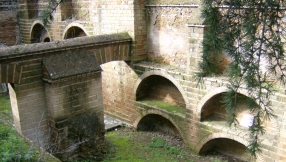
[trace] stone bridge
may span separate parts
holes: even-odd
[[[32,141],[39,142],[38,144],[46,149],[51,137],[59,136],[61,139],[61,150],[72,145],[72,140],[76,141],[80,137],[82,141],[86,138],[95,138],[98,145],[102,140],[104,134],[102,89],[100,65],[107,62],[120,60],[128,62],[131,60],[130,51],[131,37],[126,33],[115,34],[98,36],[93,36],[39,44],[20,45],[1,49],[0,56],[0,82],[8,84],[14,123],[17,131]],[[75,129],[81,133],[75,134]]]
[[[91,138],[90,134],[96,133],[97,146],[101,144],[100,139],[104,138],[103,113],[122,120],[127,124],[135,127],[140,130],[152,130],[163,131],[181,137],[189,148],[202,155],[212,149],[245,160],[249,157],[245,149],[250,143],[248,128],[243,126],[231,127],[226,126],[227,115],[221,102],[223,93],[227,91],[227,82],[222,78],[205,78],[203,84],[197,84],[193,71],[187,71],[183,68],[152,62],[143,62],[130,64],[132,38],[126,33],[106,35],[83,37],[46,43],[13,46],[1,49],[0,58],[0,83],[9,83],[9,89],[15,127],[21,134],[43,146],[51,136],[59,135],[65,138],[60,141],[68,144],[63,144],[62,149],[71,145],[80,137]],[[278,92],[272,98],[274,112],[278,117],[269,121],[265,121],[266,133],[263,137],[261,146],[264,153],[258,156],[258,161],[270,161],[271,157],[285,158],[283,142],[285,133],[284,119],[284,112],[286,97],[282,92]],[[239,121],[242,121],[245,114],[250,114],[243,102],[249,97],[245,91],[241,90],[240,110],[237,115]],[[75,130],[80,130],[81,134],[75,134]],[[87,144],[80,147],[91,147]],[[51,130],[56,133],[50,134]]]
[[[200,2],[195,0],[186,1],[174,0],[156,0],[152,1],[136,0],[115,0],[111,1],[81,0],[74,1],[68,0],[58,6],[57,10],[51,15],[54,19],[50,21],[50,26],[45,26],[38,16],[45,6],[44,1],[24,1],[14,2],[18,8],[17,13],[9,10],[0,12],[8,12],[0,15],[5,15],[0,21],[0,42],[7,39],[6,44],[12,47],[0,49],[0,83],[9,83],[9,88],[15,127],[21,134],[43,146],[57,137],[62,137],[62,150],[70,145],[77,144],[77,139],[92,139],[95,143],[81,144],[82,150],[95,145],[100,148],[104,132],[103,125],[103,113],[118,119],[141,130],[159,130],[181,137],[190,149],[200,154],[204,154],[213,149],[219,152],[246,160],[248,156],[246,149],[250,142],[249,132],[245,118],[253,117],[244,104],[248,96],[244,89],[240,90],[239,112],[236,114],[241,125],[230,127],[226,126],[227,115],[221,102],[223,94],[227,91],[227,83],[223,77],[216,76],[205,78],[203,84],[198,84],[193,74],[198,70],[197,66],[201,58],[203,40],[205,27],[200,17]],[[261,137],[261,146],[262,152],[259,156],[257,161],[286,161],[286,117],[285,108],[286,102],[285,85],[279,85],[278,91],[271,96],[272,108],[277,117],[263,123],[267,132]],[[223,56],[215,59],[222,73],[230,61]],[[14,42],[21,41],[27,44],[12,46]],[[20,24],[19,30],[14,30],[13,25]],[[89,154],[96,155],[97,151]],[[12,21],[19,19],[19,23]],[[28,43],[41,43],[32,45]],[[88,37],[73,38],[80,36]],[[127,32],[119,34],[112,33]]]

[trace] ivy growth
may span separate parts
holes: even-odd
[[[255,158],[260,151],[260,142],[259,137],[265,133],[265,130],[262,121],[269,120],[275,116],[271,107],[270,97],[277,89],[275,84],[279,84],[285,85],[285,58],[283,37],[281,37],[281,31],[283,31],[283,17],[285,17],[285,4],[284,0],[228,0],[224,1],[214,0],[203,0],[203,9],[202,14],[205,19],[205,23],[207,27],[203,44],[203,52],[202,61],[199,66],[201,71],[196,75],[200,78],[213,75],[217,72],[217,66],[214,60],[217,55],[224,54],[228,56],[231,60],[228,69],[227,76],[229,83],[229,91],[224,96],[223,101],[230,116],[229,123],[233,124],[237,123],[236,115],[238,95],[238,91],[242,89],[246,90],[250,98],[248,103],[250,112],[255,114],[255,120],[253,125],[250,129],[250,133],[252,138],[252,142],[248,147],[251,155]]]
[[[48,23],[52,20],[53,20],[52,14],[55,10],[56,12],[57,7],[65,0],[47,0],[46,4],[47,4],[46,8],[40,12],[40,16],[39,17],[42,21],[45,27],[46,26],[50,24]]]

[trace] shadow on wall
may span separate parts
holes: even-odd
[[[65,34],[64,39],[69,39],[79,37],[87,36],[87,35],[81,28],[74,26],[70,28],[69,28]]]
[[[144,131],[157,131],[173,135],[178,137],[182,137],[181,136],[179,132],[175,126],[167,119],[159,115],[154,114],[151,114],[144,116],[140,121],[137,126],[137,130]]]
[[[49,42],[51,41],[48,33],[44,26],[38,23],[39,24],[34,25],[31,33],[31,43]]]
[[[136,101],[145,100],[152,100],[159,101],[173,105],[175,105],[185,109],[186,105],[184,99],[182,95],[178,89],[172,82],[165,78],[157,75],[151,75],[143,80],[140,84],[136,91]]]
[[[220,94],[215,95],[208,100],[203,106],[201,112],[201,121],[226,121],[229,119],[228,114],[226,111],[226,108],[222,102],[223,100],[224,93],[220,93]],[[238,122],[240,122],[245,114],[251,114],[251,111],[250,113],[249,108],[250,104],[247,103],[253,103],[251,98],[241,94],[238,94],[237,105],[236,114]],[[253,104],[250,106],[258,106],[257,104]]]
[[[230,139],[224,138],[216,138],[214,139],[213,139],[204,144],[199,153],[201,155],[207,154],[211,151],[215,151],[220,153],[226,155],[239,159],[243,161],[249,161],[250,156],[249,155],[247,151],[247,147],[244,145],[236,141]]]

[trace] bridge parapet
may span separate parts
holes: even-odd
[[[51,55],[60,54],[74,53],[79,54],[84,54],[88,51],[89,54],[93,54],[96,61],[98,65],[103,64],[107,62],[119,60],[127,61],[131,61],[130,50],[131,43],[132,39],[127,33],[116,33],[118,34],[102,35],[96,36],[82,37],[60,41],[46,43],[18,45],[16,46],[1,48],[0,51],[0,83],[10,83],[21,84],[23,78],[31,77],[34,73],[27,76],[27,74],[21,75],[27,70],[31,71],[32,70],[30,65],[34,65],[36,59],[40,63],[43,58]],[[34,68],[42,68],[38,66]]]

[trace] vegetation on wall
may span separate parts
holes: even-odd
[[[63,1],[64,0],[49,0],[45,3],[47,3],[47,5],[45,9],[40,12],[40,16],[39,17],[42,21],[45,27],[46,26],[50,24],[48,23],[52,20],[53,20],[52,14]]]
[[[253,125],[250,129],[252,137],[252,142],[248,147],[252,156],[256,157],[257,153],[261,151],[259,148],[260,142],[259,138],[266,132],[262,124],[262,120],[269,120],[275,116],[271,107],[270,97],[277,89],[276,85],[279,83],[285,86],[285,62],[283,37],[281,37],[283,29],[283,17],[285,17],[285,10],[282,10],[286,3],[282,0],[267,0],[263,1],[253,0],[248,1],[244,0],[231,0],[227,1],[207,0],[203,0],[203,15],[207,29],[203,44],[203,52],[202,61],[200,64],[200,72],[196,75],[200,78],[207,76],[211,76],[216,74],[218,68],[214,60],[217,55],[224,54],[228,56],[231,62],[228,66],[227,76],[229,83],[229,90],[225,95],[223,101],[230,116],[229,121],[230,124],[237,124],[236,116],[238,91],[242,89],[246,90],[250,98],[248,102],[250,112],[255,114],[255,120]]]

